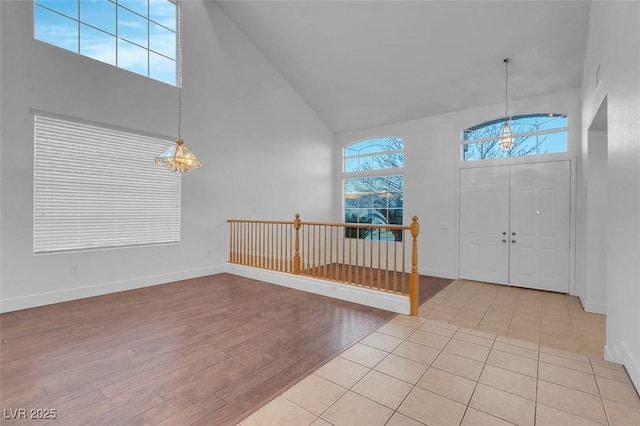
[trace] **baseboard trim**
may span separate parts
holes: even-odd
[[[625,341],[619,341],[618,343],[613,345],[609,344],[605,345],[604,356],[605,360],[621,364],[624,366],[632,382],[636,389],[636,391],[640,393],[640,359],[637,358],[639,354],[634,355],[627,345]]]
[[[418,272],[420,275],[424,275],[429,276],[440,278],[450,279],[454,280],[458,278],[456,274],[449,271],[445,271],[437,270],[422,268],[418,268]]]
[[[282,273],[229,263],[226,267],[226,272],[241,276],[316,294],[373,307],[407,315],[410,313],[409,297],[369,290],[352,286],[306,277]]]
[[[0,300],[0,312],[2,313],[42,306],[118,292],[157,285],[204,276],[218,274],[225,271],[224,265],[214,266],[182,271],[160,275],[142,277],[129,280],[119,281],[99,284],[91,286],[79,287],[51,292],[35,294],[8,299]]]
[[[581,298],[580,299],[580,300],[583,305],[585,311],[587,312],[601,314],[606,314],[606,304],[586,301]]]

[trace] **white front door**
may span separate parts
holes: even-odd
[[[508,233],[509,219],[509,166],[460,169],[460,278],[503,284],[509,284],[509,267],[508,263],[509,253]]]
[[[569,293],[570,215],[570,166],[569,161],[554,162],[527,164],[511,166],[510,211],[510,284],[523,287]]]
[[[553,162],[477,168],[460,170],[460,278],[568,293],[569,289],[570,217],[570,161]]]

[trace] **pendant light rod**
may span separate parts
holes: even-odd
[[[506,74],[505,83],[505,117],[508,117],[508,105],[509,101],[508,96],[508,84],[509,76],[508,65],[511,59],[507,58],[506,57],[503,61],[505,65],[505,76]]]
[[[182,0],[178,0],[177,3],[178,25],[178,34],[177,57],[177,74],[178,96],[178,120],[177,139],[182,140],[181,134],[182,120]]]
[[[514,145],[514,135],[513,131],[511,127],[511,122],[510,118],[508,114],[508,77],[509,79],[508,66],[510,59],[506,57],[503,61],[505,65],[505,117],[504,122],[499,132],[498,137],[498,145],[501,150],[505,152],[509,152]]]

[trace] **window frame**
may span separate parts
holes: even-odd
[[[175,86],[180,86],[178,70],[181,55],[179,43],[180,22],[179,11],[175,0],[165,0],[175,6],[174,29],[168,27],[162,23],[152,18],[152,2],[147,0],[147,13],[146,17],[124,5],[120,4],[118,0],[108,0],[114,7],[114,34],[83,19],[81,15],[81,6],[82,0],[72,0],[76,3],[77,17],[70,16],[61,11],[40,3],[39,0],[32,0],[33,14],[33,34],[34,40],[69,51],[94,60],[111,65],[120,69],[144,76],[150,79]],[[73,49],[52,42],[42,38],[37,38],[38,30],[37,13],[39,9],[48,11],[74,23],[76,31],[76,42]],[[84,27],[94,32],[98,32],[107,37],[112,37],[114,42],[113,50],[114,54],[113,62],[95,57],[82,52],[86,49],[81,42]],[[135,15],[146,22],[146,47],[128,38],[121,36],[119,28],[119,9]],[[122,60],[118,52],[124,44],[133,46],[146,51],[146,73],[137,71],[131,67],[126,67],[120,64]],[[174,39],[173,48],[174,58],[164,53],[151,47],[152,43],[152,25],[160,27],[164,30],[173,33]],[[172,81],[161,78],[152,66],[155,56],[161,59],[173,62],[173,68]]]
[[[565,156],[570,153],[569,134],[570,121],[569,114],[565,112],[537,112],[535,113],[524,113],[511,115],[507,118],[503,117],[479,123],[465,128],[461,130],[460,147],[460,155],[459,160],[462,164],[466,164],[479,162],[483,164],[490,161],[512,161],[519,158],[535,158],[541,156],[545,158],[549,158],[549,156]],[[471,129],[476,130],[494,125],[500,125],[508,120],[512,122],[520,118],[533,117],[537,117],[554,116],[566,118],[566,125],[562,127],[518,133],[514,133],[514,138],[525,138],[564,133],[565,135],[566,150],[562,151],[547,153],[542,153],[538,152],[521,155],[511,155],[497,156],[485,158],[475,158],[465,159],[465,145],[480,144],[499,140],[497,135],[482,138],[470,139],[465,139],[467,131]]]
[[[346,193],[347,181],[359,179],[376,178],[387,178],[395,176],[401,177],[402,181],[402,212],[399,226],[404,223],[404,172],[405,164],[404,160],[405,144],[404,138],[397,136],[382,136],[380,137],[372,137],[360,139],[343,146],[341,152],[341,177],[340,181],[341,187],[341,214],[343,223],[355,223],[353,222],[346,222],[347,207],[345,202],[346,198]],[[402,154],[402,167],[398,167],[376,168],[364,170],[350,171],[346,171],[346,163],[348,159],[368,157],[374,157],[377,155],[385,155],[387,154]],[[382,150],[373,152],[369,152],[350,155],[346,155],[347,148],[366,141],[372,141],[379,139],[397,139],[401,141],[402,145],[401,149]],[[350,238],[379,239],[372,236],[352,236],[347,232],[344,238]],[[370,224],[378,225],[376,223],[358,222],[365,225]],[[395,240],[398,242],[402,240]]]

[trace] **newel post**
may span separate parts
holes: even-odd
[[[417,216],[413,216],[411,225],[410,226],[410,230],[412,237],[411,271],[410,278],[410,314],[417,317],[419,308],[419,277],[417,265],[418,263],[418,236],[420,231],[420,227]]]
[[[293,272],[295,275],[299,275],[301,271],[301,264],[299,250],[299,230],[301,226],[300,214],[295,214],[295,218],[293,222],[294,227],[295,231],[295,244],[294,248],[295,250],[293,261]]]

